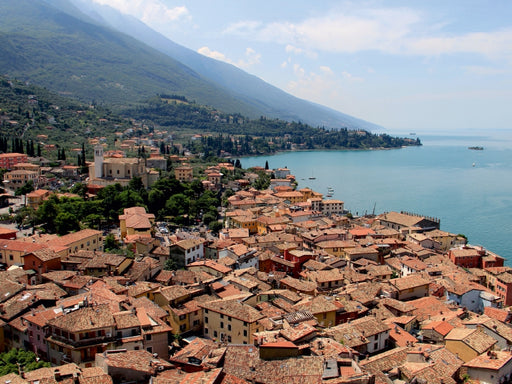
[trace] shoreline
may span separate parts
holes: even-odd
[[[409,145],[397,147],[388,148],[384,147],[368,148],[327,148],[305,149],[281,150],[266,154],[256,154],[224,157],[227,159],[239,159],[253,157],[273,156],[278,154],[298,152],[340,152],[345,151],[349,152],[368,151],[381,151],[396,150],[413,147],[423,147],[423,144],[418,145]]]

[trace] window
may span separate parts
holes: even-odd
[[[146,349],[149,353],[153,353],[153,351],[152,347],[147,347]]]
[[[224,317],[223,313],[222,315],[221,313],[220,318],[223,319]]]
[[[227,340],[230,344],[232,340],[232,339],[230,335],[227,336]]]
[[[217,337],[218,335],[217,331],[215,329],[214,331],[214,337]]]
[[[146,340],[149,341],[152,339],[152,335],[150,334],[146,334],[145,337]]]
[[[230,332],[231,330],[231,324],[228,324],[227,328]]]
[[[222,328],[223,330],[224,326],[224,322],[220,322],[220,328]]]
[[[374,343],[374,350],[378,349],[378,343],[376,343],[378,342]]]
[[[243,330],[245,331],[242,333],[244,333],[244,337],[248,336],[247,335],[247,330]]]
[[[206,316],[204,321],[206,325],[208,322],[208,317],[207,318]]]
[[[204,329],[204,333],[207,334],[208,334],[208,328],[205,327]]]

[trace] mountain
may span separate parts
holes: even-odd
[[[223,89],[205,79],[185,65],[126,35],[87,21],[85,15],[79,19],[70,13],[81,13],[70,4],[65,12],[41,0],[0,1],[0,73],[41,85],[64,95],[73,96],[83,101],[112,104],[122,106],[140,101],[161,93],[176,93],[206,105],[213,105],[219,109],[229,112],[237,112],[257,116],[255,110]]]
[[[381,126],[351,116],[321,105],[297,98],[268,83],[253,75],[249,74],[233,65],[207,57],[176,43],[152,29],[136,18],[122,13],[108,6],[102,5],[89,0],[71,0],[80,10],[97,21],[135,38],[183,63],[204,77],[232,92],[239,98],[261,111],[261,115],[276,117],[286,120],[302,121],[312,125],[324,126],[337,128],[341,126],[355,129],[382,130]]]
[[[286,120],[302,121],[312,125],[335,127],[343,126],[356,129],[382,130],[382,127],[337,111],[327,107],[294,97],[278,88],[269,84],[257,77],[249,74],[233,65],[207,57],[176,43],[152,29],[136,18],[122,13],[108,6],[98,4],[90,0],[71,0],[79,9],[95,20],[133,37],[183,63],[204,77],[232,92],[239,98],[261,111],[261,115],[276,117]]]
[[[122,106],[135,103],[159,93],[182,95],[201,104],[210,105],[224,112],[233,113],[237,112],[250,117],[268,116],[286,120],[300,121],[320,126],[373,130],[382,128],[373,124],[307,101],[296,98],[232,65],[211,59],[175,43],[154,31],[136,19],[119,13],[111,8],[96,5],[86,0],[18,0],[14,2],[0,2],[0,73],[37,83],[55,91],[87,101],[102,102]]]

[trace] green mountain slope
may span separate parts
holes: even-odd
[[[163,92],[181,94],[202,104],[211,105],[228,112],[238,112],[253,116],[259,115],[254,108],[237,99],[221,88],[206,80],[186,66],[132,38],[107,28],[98,26],[63,12],[41,0],[0,1],[0,73],[39,84],[62,94],[76,97],[82,100],[110,103],[122,106]]]
[[[128,15],[125,15],[110,7],[102,5],[90,0],[69,0],[98,23],[109,26],[141,41],[188,66],[205,78],[229,91],[238,98],[260,111],[260,115],[279,118],[286,120],[301,121],[316,126],[324,126],[337,128],[342,127],[371,130],[382,130],[382,127],[326,107],[293,96],[230,64],[209,58],[176,43],[155,31],[137,19]],[[53,3],[58,1],[61,3],[65,0],[47,0]]]

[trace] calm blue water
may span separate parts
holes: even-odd
[[[408,211],[441,219],[441,229],[449,232],[466,234],[471,244],[480,245],[506,258],[508,265],[512,265],[512,131],[495,132],[472,132],[466,136],[424,135],[417,133],[424,145],[420,147],[373,151],[323,151],[291,152],[268,156],[241,158],[242,166],[246,168],[258,165],[263,167],[268,160],[270,168],[288,167],[296,177],[300,188],[307,187],[326,194],[328,186],[334,188],[333,198],[344,200],[346,208],[355,214],[371,213],[374,209],[377,214],[387,211]],[[468,150],[468,146],[484,146],[483,151]],[[407,132],[395,135],[408,136]],[[313,175],[315,180],[307,179]]]

